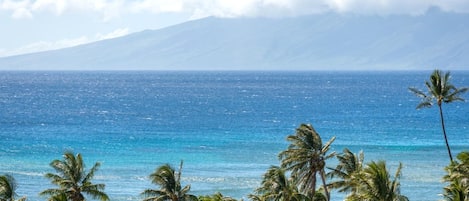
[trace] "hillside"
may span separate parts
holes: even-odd
[[[355,69],[363,70],[412,69],[432,69],[436,67],[458,69],[469,69],[469,14],[446,13],[433,9],[424,16],[377,16],[326,14],[276,19],[258,18],[223,19],[211,17],[188,22],[158,30],[148,30],[118,38],[111,39],[64,49],[24,55],[0,58],[0,70],[293,70],[329,70],[338,69],[342,70]]]

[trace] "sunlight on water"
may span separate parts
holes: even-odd
[[[52,185],[42,175],[53,170],[48,164],[55,159],[59,159],[64,151],[69,150],[82,153],[88,167],[98,160],[102,165],[95,178],[97,182],[105,183],[107,192],[113,200],[141,200],[140,194],[144,189],[157,187],[150,183],[148,176],[157,166],[167,163],[176,166],[184,159],[183,184],[191,184],[191,191],[198,195],[212,194],[219,191],[226,195],[245,199],[260,183],[261,176],[272,165],[278,165],[277,154],[287,147],[286,136],[294,133],[295,128],[302,122],[312,123],[324,141],[337,136],[331,150],[340,153],[345,146],[356,152],[364,150],[366,160],[385,160],[393,172],[401,161],[404,165],[401,181],[402,192],[412,200],[438,200],[443,186],[440,179],[444,174],[443,168],[448,162],[446,150],[443,143],[436,109],[414,110],[419,101],[406,89],[410,86],[423,87],[423,81],[427,76],[426,72],[205,72],[49,72],[3,72],[0,76],[0,102],[1,106],[0,117],[0,174],[13,174],[19,183],[18,194],[27,196],[30,201],[45,200],[37,194]],[[445,107],[449,139],[455,153],[468,149],[469,104],[456,103]],[[469,86],[468,72],[454,72],[453,77],[456,86]],[[341,200],[344,195],[334,192],[333,200]],[[336,164],[336,160],[330,160],[329,166]]]

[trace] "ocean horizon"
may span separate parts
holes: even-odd
[[[176,168],[183,159],[182,183],[191,185],[191,193],[197,195],[211,195],[219,191],[226,196],[248,200],[247,196],[260,186],[261,177],[269,167],[280,163],[276,155],[288,146],[286,139],[301,123],[311,123],[325,142],[335,135],[335,140],[331,147],[331,152],[341,153],[346,147],[356,153],[363,149],[366,162],[385,160],[392,176],[400,162],[403,164],[400,192],[411,200],[442,200],[444,167],[450,163],[442,134],[438,108],[416,109],[420,99],[409,92],[408,87],[415,87],[424,90],[424,82],[429,79],[430,71],[189,71],[0,71],[0,174],[12,174],[18,183],[17,194],[31,201],[47,200],[37,194],[45,189],[53,187],[43,174],[54,171],[48,164],[55,159],[61,159],[65,150],[82,154],[88,168],[100,161],[101,166],[93,182],[106,184],[105,191],[113,201],[141,200],[140,192],[148,188],[159,188],[149,182],[148,176],[160,165],[168,163]],[[469,105],[466,101],[443,105],[447,133],[454,158],[460,151],[469,151]],[[469,71],[451,71],[453,84],[457,87],[469,87]],[[345,194],[332,191],[332,200],[343,200]],[[334,167],[337,162],[335,158],[325,162],[328,167]]]

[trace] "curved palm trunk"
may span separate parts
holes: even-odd
[[[443,115],[442,108],[441,104],[438,104],[439,108],[440,115],[442,127],[444,137],[446,145],[450,159],[450,162],[453,162],[453,160],[450,148],[447,137],[445,129],[444,119]]]
[[[312,179],[312,185],[313,183],[311,191],[312,194],[311,195],[311,200],[314,200],[315,195],[316,191],[316,173],[314,172]]]
[[[324,189],[326,195],[327,201],[331,200],[330,199],[330,195],[328,191],[326,181],[325,174],[324,170],[321,170],[321,178],[323,183]]]

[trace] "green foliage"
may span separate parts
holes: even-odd
[[[318,174],[321,178],[327,200],[330,200],[325,181],[325,168],[326,160],[334,156],[334,154],[327,154],[331,144],[334,141],[335,137],[331,138],[327,143],[323,145],[321,138],[311,125],[307,124],[301,124],[294,135],[289,135],[286,140],[290,142],[290,144],[287,149],[279,154],[279,158],[281,161],[281,166],[290,172],[295,184],[298,184],[301,192],[314,199],[316,191],[316,178]]]
[[[285,169],[281,168],[277,166],[273,166],[264,174],[261,186],[256,191],[256,195],[250,195],[251,199],[255,200],[278,201],[288,200],[295,201],[303,201],[308,199],[307,197],[299,192],[292,179],[289,179],[285,174]]]
[[[469,152],[465,151],[458,154],[456,158],[460,161],[454,161],[449,165],[445,169],[448,174],[443,177],[444,181],[449,182],[449,185],[444,188],[444,196],[446,200],[453,201],[469,201]]]
[[[219,192],[218,192],[214,194],[210,196],[210,195],[203,196],[199,196],[198,200],[201,201],[237,201],[236,199],[229,197],[224,196]]]
[[[15,180],[13,176],[9,175],[0,175],[0,201],[16,201],[15,199],[17,195],[16,193],[17,185]],[[17,200],[18,201],[25,201],[27,197],[23,197]]]
[[[456,101],[465,101],[461,96],[463,93],[467,92],[468,88],[457,88],[451,84],[450,80],[451,80],[450,72],[445,73],[439,70],[434,70],[430,76],[429,80],[424,83],[427,89],[426,93],[413,87],[409,88],[409,90],[422,99],[417,108],[430,107],[435,103],[440,106],[443,103],[450,103]]]
[[[144,201],[196,201],[198,200],[196,196],[189,193],[190,189],[190,184],[182,188],[180,181],[183,162],[181,161],[180,165],[179,172],[176,173],[172,167],[168,164],[163,165],[157,168],[150,176],[151,182],[156,185],[160,186],[160,189],[146,189],[142,194],[144,197]]]
[[[372,161],[372,162],[367,164],[367,165],[357,176],[357,192],[348,196],[347,196],[346,200],[355,201],[408,201],[407,197],[400,194],[400,184],[399,180],[401,173],[402,164],[400,164],[392,180],[387,170],[385,161],[380,161],[376,162]]]
[[[102,201],[109,201],[109,197],[104,192],[105,184],[94,184],[90,181],[93,179],[95,173],[100,166],[100,163],[95,163],[93,167],[87,173],[85,170],[85,166],[81,154],[74,155],[72,152],[65,152],[63,160],[55,160],[50,163],[50,166],[55,169],[56,173],[48,173],[44,176],[52,181],[51,183],[58,186],[58,188],[48,189],[39,194],[45,196],[50,196],[48,200],[53,201],[64,200],[64,198],[69,201],[85,201],[84,193],[94,199],[98,199]]]
[[[457,88],[451,84],[450,79],[450,72],[443,73],[442,71],[438,70],[434,70],[430,76],[430,80],[425,82],[425,85],[427,89],[426,93],[414,87],[410,87],[409,90],[421,99],[421,102],[417,105],[417,109],[425,107],[430,107],[436,103],[439,108],[441,123],[444,137],[450,161],[454,161],[453,160],[450,147],[447,138],[444,121],[442,109],[442,103],[451,103],[457,101],[464,101],[461,95],[469,90],[468,88]]]
[[[362,172],[364,163],[364,155],[362,151],[357,155],[353,153],[348,149],[344,147],[343,153],[336,155],[339,162],[335,168],[327,168],[331,170],[327,175],[327,177],[335,180],[328,184],[328,188],[329,187],[333,189],[338,189],[339,192],[347,192],[351,195],[358,193],[359,181],[358,182],[359,177],[357,176]]]

